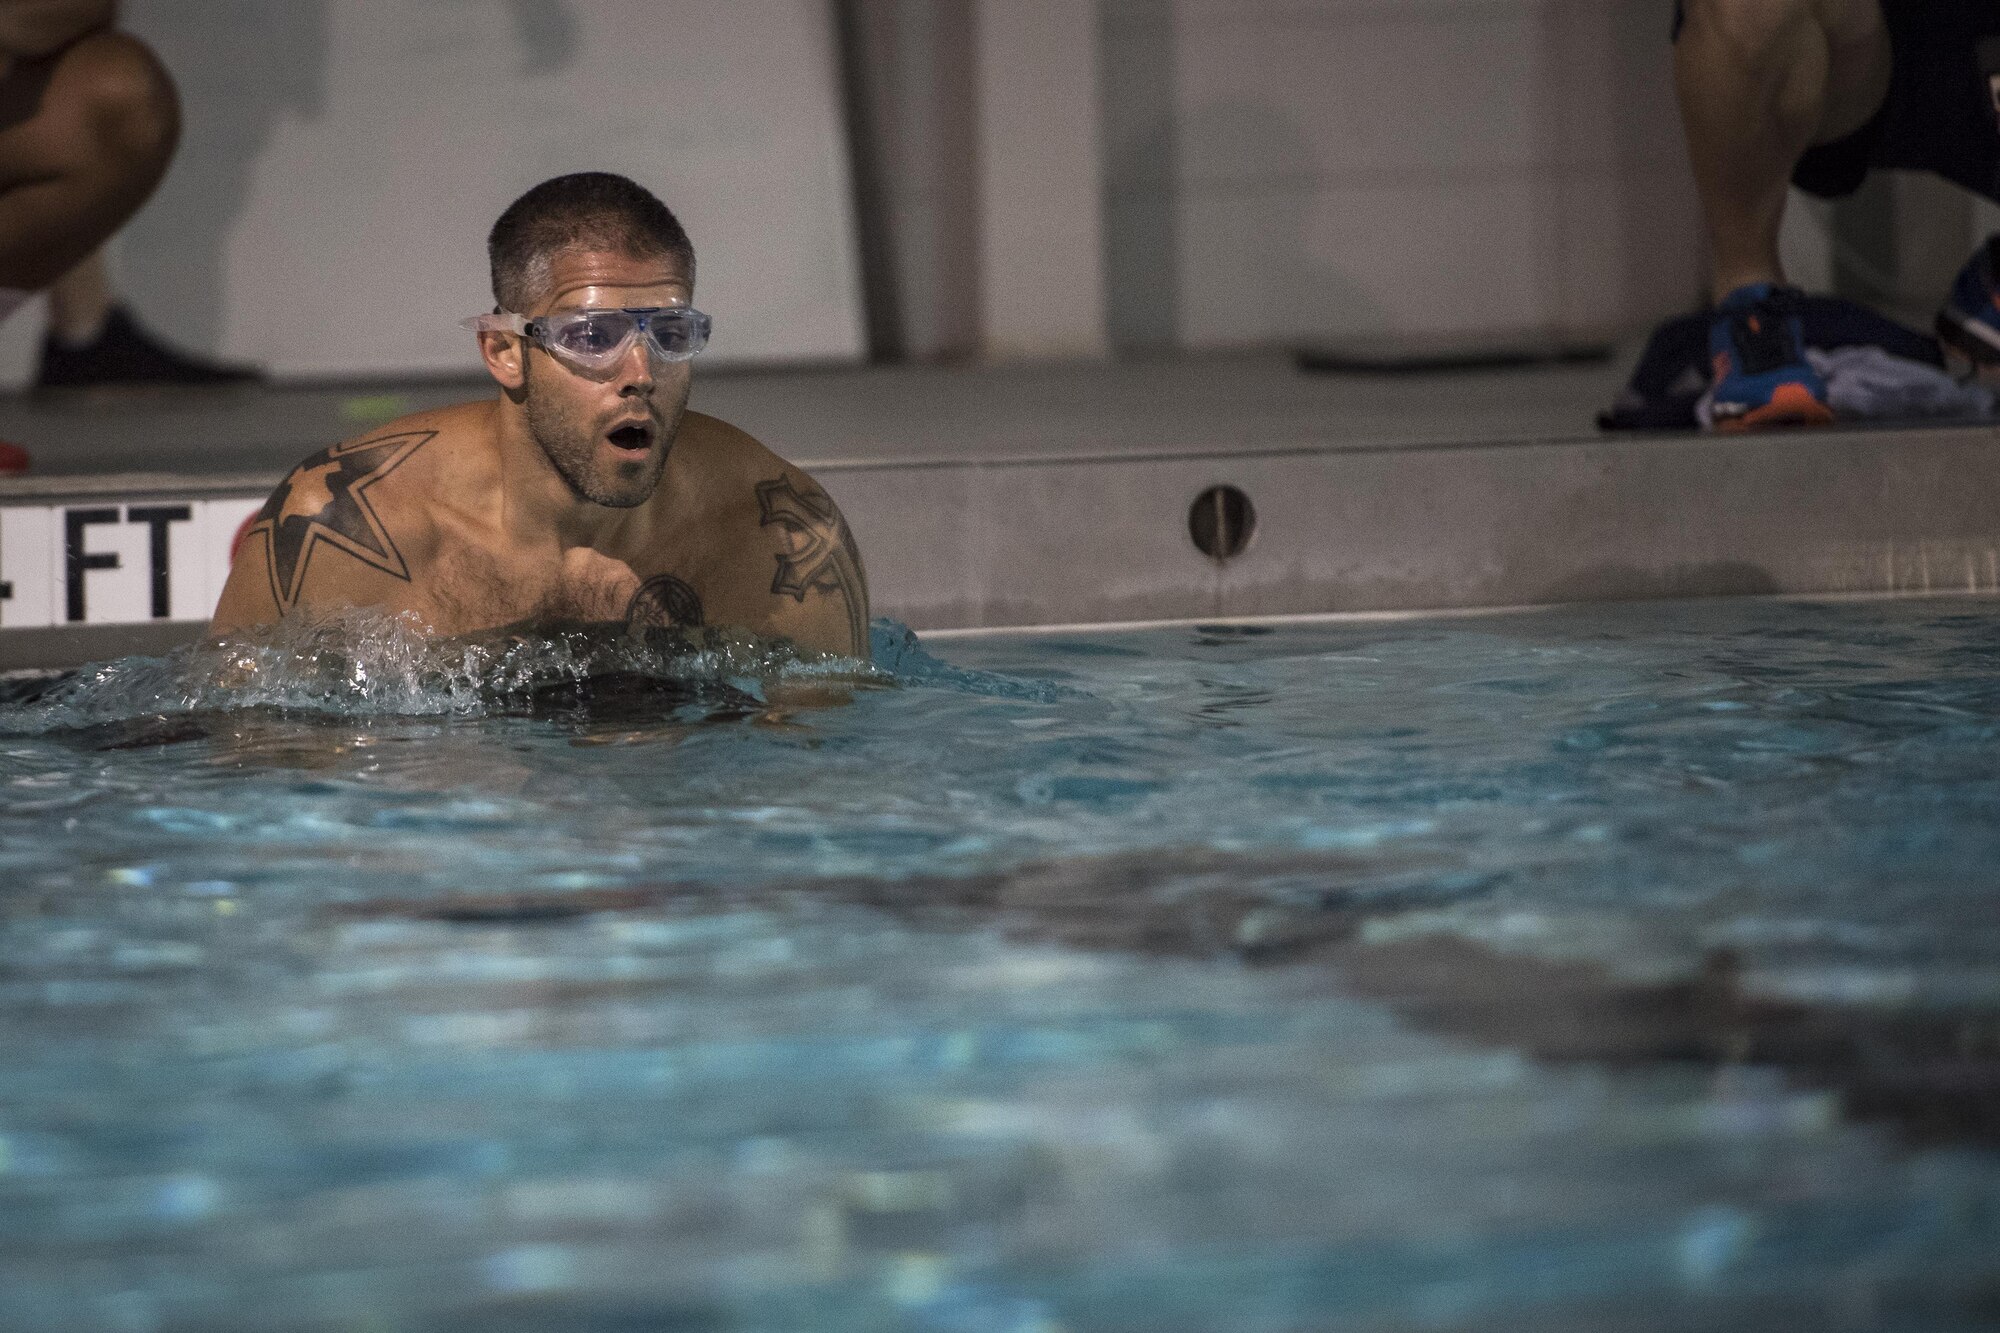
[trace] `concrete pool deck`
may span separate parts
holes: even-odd
[[[698,379],[693,406],[733,421],[820,475],[847,511],[868,563],[877,611],[924,629],[1476,607],[1661,596],[2000,591],[2000,429],[1988,426],[1839,429],[1743,439],[1599,434],[1592,417],[1615,393],[1630,360],[1418,376],[1300,373],[1288,355],[1268,353],[1089,365],[712,371]],[[0,436],[29,446],[37,469],[0,486],[0,668],[56,665],[160,647],[192,637],[220,585],[230,534],[292,462],[401,413],[479,394],[478,381],[287,387],[224,394],[131,395],[60,403],[0,399]],[[1190,535],[1190,507],[1213,486],[1239,489],[1256,515],[1247,546],[1227,561],[1204,555]]]

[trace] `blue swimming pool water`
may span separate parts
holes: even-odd
[[[570,640],[429,648],[376,626],[280,651],[110,664],[0,713],[0,1319],[4,1329],[647,1329],[1976,1328],[2000,1318],[2000,749],[2000,606],[1945,601],[1661,604],[1468,618],[972,639],[922,648],[881,627],[876,672],[783,663],[726,641],[666,655]]]

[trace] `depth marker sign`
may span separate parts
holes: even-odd
[[[261,499],[243,497],[218,499],[150,499],[131,503],[96,500],[67,505],[0,505],[0,629],[165,621],[200,622],[210,617],[228,573],[230,543],[243,521],[260,507]]]

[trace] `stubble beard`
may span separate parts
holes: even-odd
[[[692,383],[684,378],[670,401],[655,395],[647,404],[656,444],[643,459],[619,460],[607,476],[596,467],[600,435],[585,413],[546,389],[538,392],[534,384],[535,372],[529,371],[525,379],[524,409],[529,430],[554,469],[577,499],[608,508],[633,508],[645,503],[655,493],[688,401]]]

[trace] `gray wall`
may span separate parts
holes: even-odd
[[[1112,344],[1121,351],[1223,347],[1342,335],[1628,332],[1699,299],[1704,261],[1672,94],[1665,0],[1075,0],[1097,6],[1104,282]],[[879,139],[872,147],[893,204],[893,298],[914,354],[946,357],[978,346],[979,170],[965,155],[964,120],[981,115],[955,65],[978,40],[976,7],[959,0],[852,0],[870,19]]]
[[[1355,336],[1632,333],[1700,299],[1705,259],[1672,96],[1665,0],[1034,0],[1094,15],[1090,60],[1041,61],[1019,31],[981,37],[1013,0],[128,0],[130,23],[160,47],[188,94],[187,144],[172,176],[118,245],[127,287],[152,320],[189,345],[260,358],[291,374],[346,374],[469,366],[469,347],[450,322],[483,304],[479,235],[514,191],[554,171],[609,164],[656,183],[687,217],[703,255],[701,300],[720,317],[717,359],[851,358],[862,351],[864,279],[872,347],[889,358],[954,359],[1016,347],[994,298],[996,219],[1031,239],[1042,223],[1072,269],[1080,247],[1102,259],[1075,304],[1100,303],[1113,350],[1205,349]],[[1926,242],[1873,258],[1924,300],[1994,214],[1924,211]],[[1829,211],[1802,207],[1789,219],[1788,248],[1808,285],[1839,285]],[[27,315],[0,331],[0,379],[20,377],[38,321]],[[1042,97],[1097,110],[1058,145],[1031,114]],[[1036,272],[1018,244],[1001,266],[1012,294]],[[1074,175],[1093,160],[1102,198],[1077,208]],[[853,76],[844,97],[836,79],[836,30]],[[1870,258],[1847,243],[1846,268]]]
[[[850,50],[859,124],[857,173],[876,187],[863,195],[862,227],[877,242],[868,249],[867,292],[877,336],[876,352],[886,359],[940,359],[972,355],[981,344],[977,243],[979,234],[976,151],[978,110],[974,67],[974,0],[841,0],[854,36]]]
[[[482,238],[495,215],[520,190],[550,175],[591,167],[624,171],[656,189],[684,218],[701,254],[699,302],[717,317],[716,359],[786,361],[857,358],[862,349],[860,288],[832,26],[825,0],[127,0],[125,23],[159,50],[182,89],[187,130],[168,180],[116,245],[123,286],[151,322],[186,345],[261,360],[286,375],[359,375],[476,369],[471,340],[454,322],[488,306]],[[21,318],[7,330],[14,372],[35,319]]]
[[[1641,326],[1696,297],[1703,262],[1670,81],[1665,6],[1655,0],[1104,0],[1110,213],[1108,252],[1114,330],[1127,346],[1156,341],[1167,327],[1181,346],[1213,346],[1309,336],[1620,330]]]

